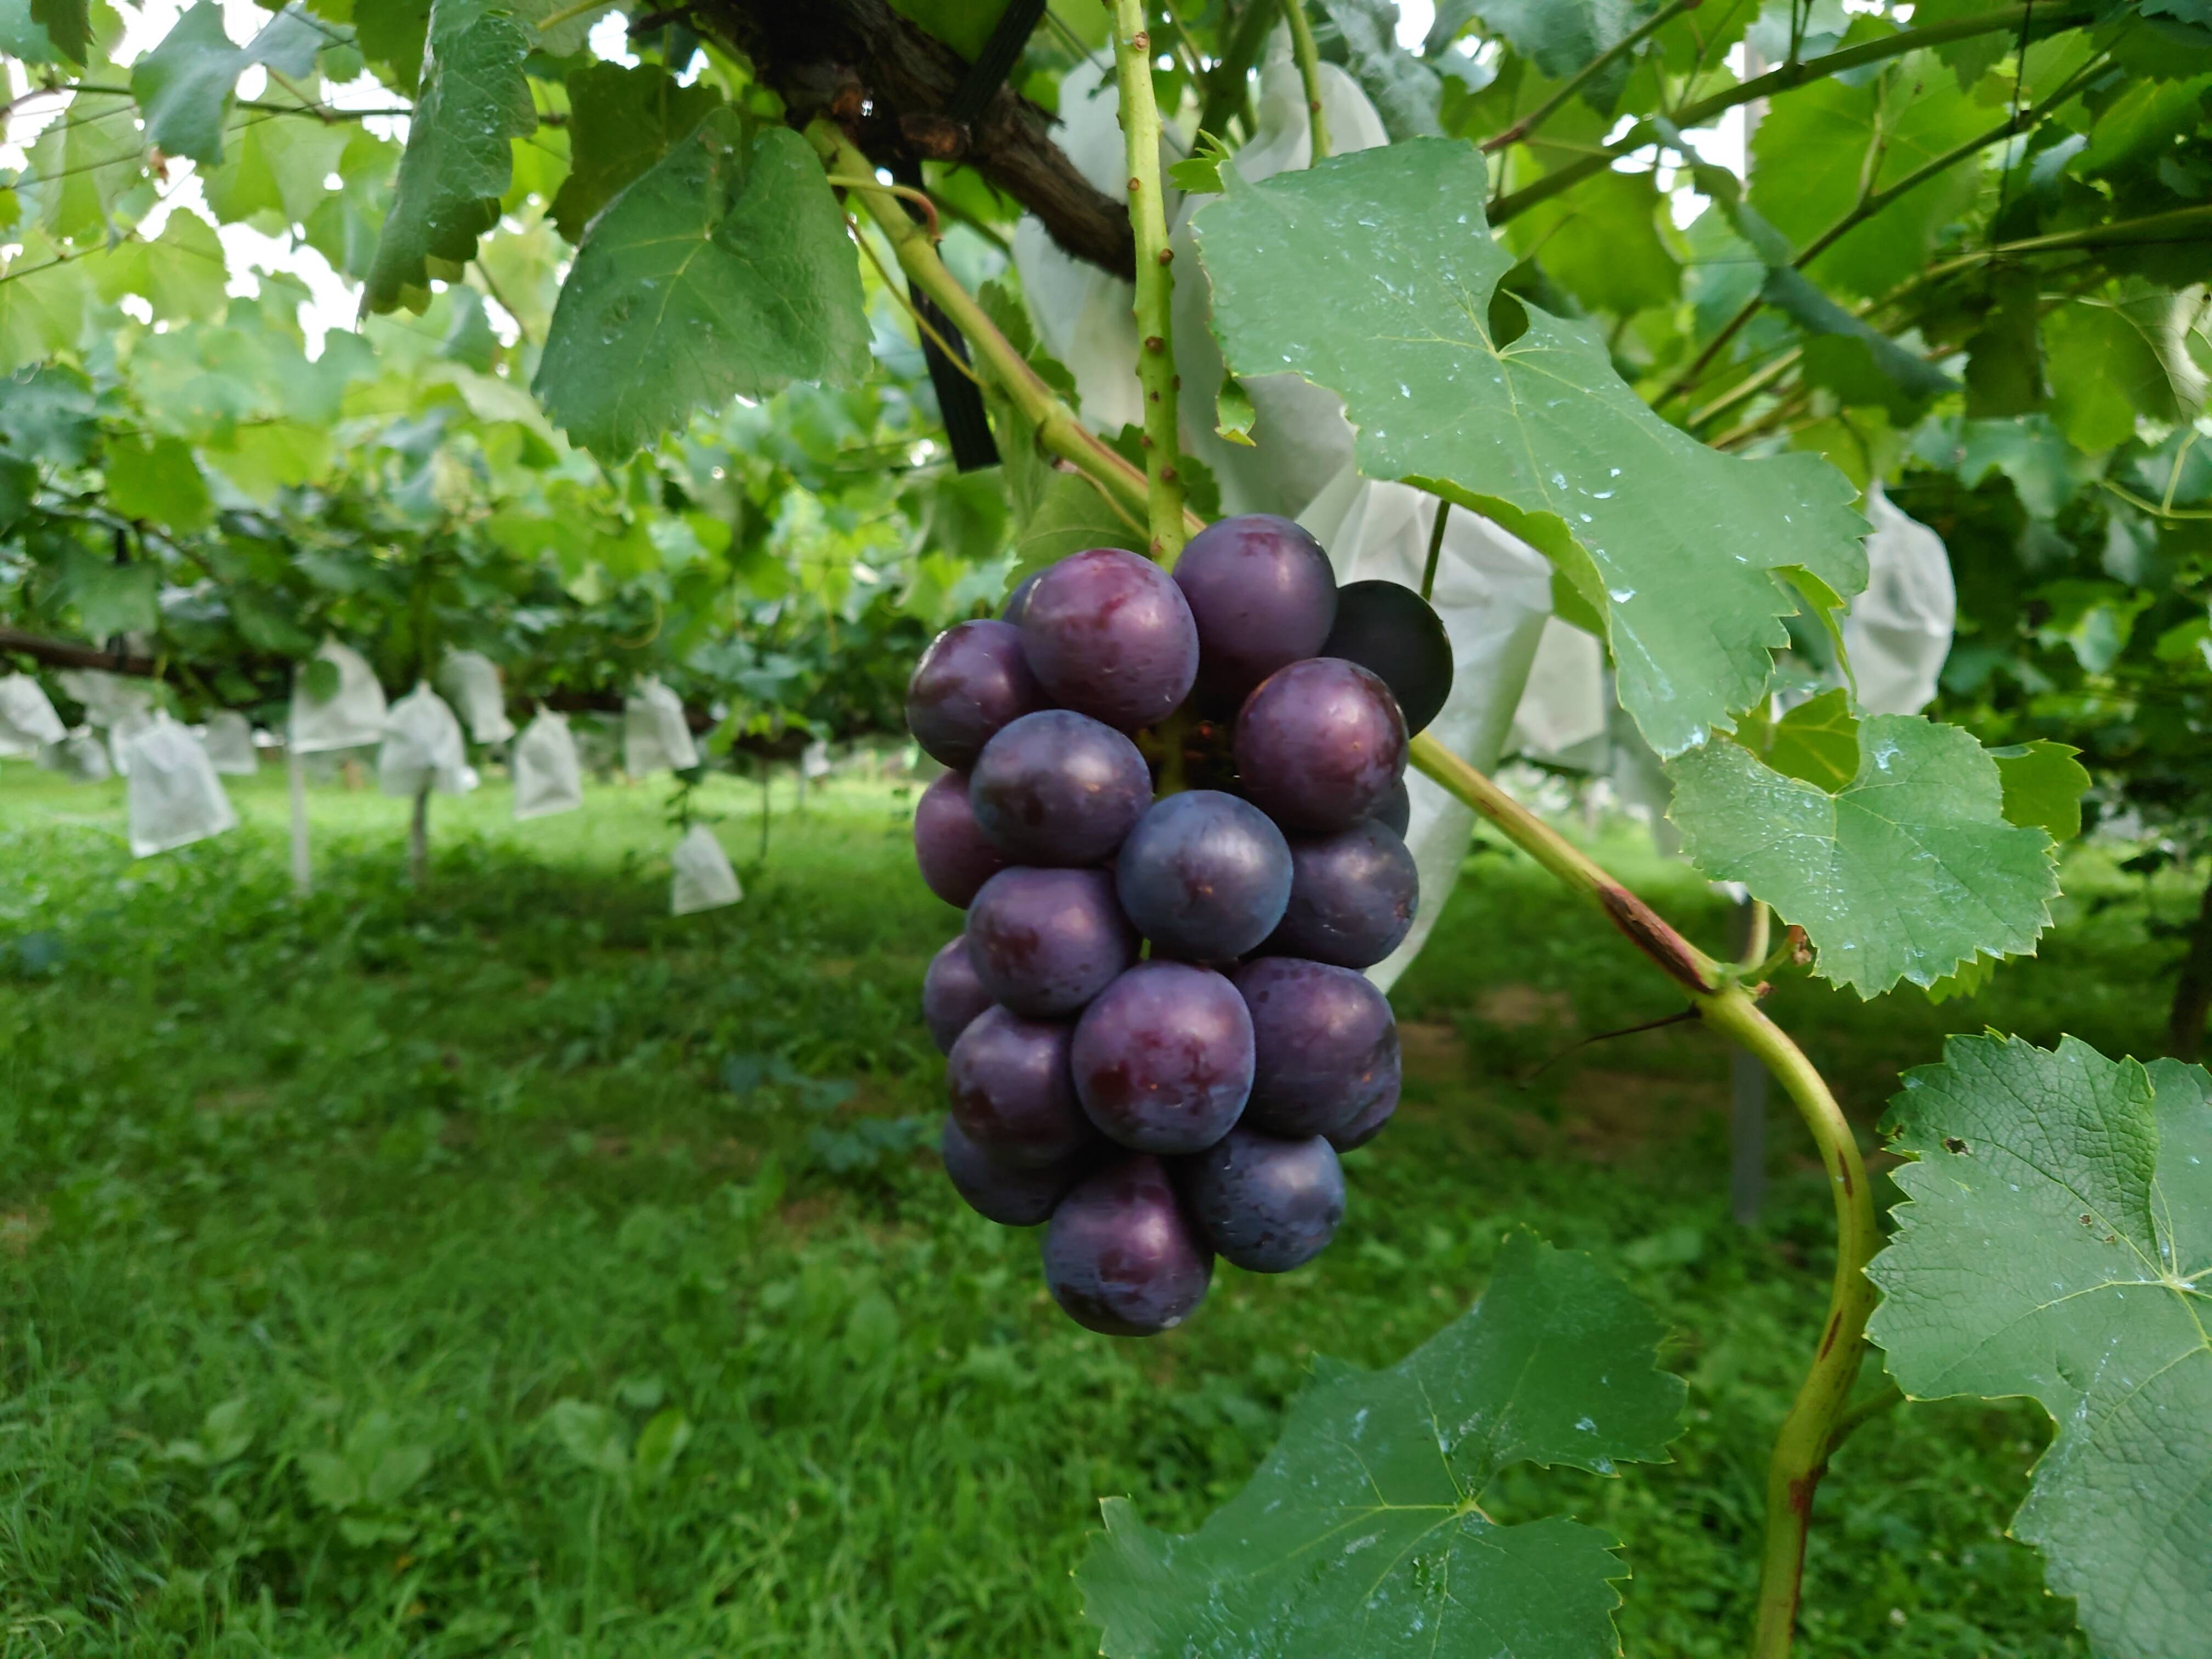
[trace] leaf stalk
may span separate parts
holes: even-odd
[[[1281,0],[1283,14],[1291,36],[1293,54],[1299,70],[1309,114],[1310,141],[1310,166],[1327,158],[1333,151],[1324,111],[1317,46],[1303,0]]]
[[[1800,1596],[1804,1546],[1815,1492],[1841,1429],[1864,1350],[1863,1332],[1875,1298],[1864,1271],[1881,1242],[1863,1161],[1849,1122],[1820,1073],[1790,1038],[1765,1014],[1739,971],[1698,951],[1609,873],[1485,775],[1424,733],[1412,741],[1412,763],[1484,817],[1567,886],[1590,897],[1619,930],[1688,993],[1700,1018],[1759,1060],[1795,1103],[1819,1151],[1833,1195],[1838,1231],[1837,1263],[1819,1347],[1771,1453],[1760,1583],[1751,1659],[1787,1659]]]

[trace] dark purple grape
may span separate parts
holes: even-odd
[[[969,908],[966,937],[977,975],[994,1000],[1031,1018],[1073,1013],[1093,999],[1137,959],[1139,939],[1115,901],[1111,876],[1103,871],[1016,867],[1002,871],[986,883]]]
[[[1249,1011],[1255,1039],[1255,1075],[1243,1124],[1289,1138],[1338,1132],[1386,1096],[1395,1099],[1401,1071],[1400,1043],[1391,1009],[1382,993],[1362,975],[1346,968],[1291,957],[1264,957],[1243,965],[1232,977]]]
[[[1399,1103],[1399,1089],[1395,1080],[1390,1089],[1358,1116],[1341,1128],[1326,1137],[1340,1153],[1349,1152],[1368,1143],[1382,1132],[1394,1115]]]
[[[941,1051],[948,1054],[962,1030],[991,1005],[992,999],[975,971],[964,933],[951,940],[935,955],[926,971],[922,994],[922,1016],[933,1040]]]
[[[1012,589],[1000,611],[1001,620],[1018,627],[1024,619],[1028,597],[1041,572],[1032,572]]]
[[[1056,1163],[1033,1168],[1009,1164],[994,1156],[963,1132],[955,1118],[947,1116],[941,1133],[940,1153],[948,1177],[969,1206],[987,1218],[1007,1226],[1032,1226],[1045,1222],[1060,1200],[1086,1171],[1090,1161],[1082,1152]]]
[[[1110,856],[1148,809],[1152,785],[1144,757],[1128,737],[1104,724],[1067,709],[1047,709],[1021,716],[990,739],[970,775],[970,805],[981,831],[1015,863],[1053,866],[1092,865]]]
[[[1051,700],[1127,732],[1157,722],[1182,703],[1194,683],[1199,660],[1198,635],[1187,604],[1172,579],[1150,561],[1121,550],[1096,549],[1073,554],[1040,574],[1024,608],[1021,630],[1027,661]]]
[[[1217,520],[1188,541],[1173,571],[1195,621],[1200,651],[1200,684],[1209,690],[1240,697],[1274,672],[1297,659],[1320,654],[1335,618],[1337,589],[1327,556],[1312,535],[1287,519],[1258,513]]]
[[[1318,1255],[1331,1241],[1344,1214],[1346,1190],[1335,1150],[1320,1135],[1296,1139],[1281,1139],[1239,1126],[1211,1149],[1180,1162],[1177,1169],[1193,1212],[1206,1238],[1224,1259],[1253,1272],[1281,1273],[1297,1267]]]
[[[1116,889],[1123,909],[1160,955],[1209,962],[1232,962],[1266,939],[1282,918],[1291,888],[1291,862],[1289,846],[1272,819],[1246,801],[1218,791],[1192,790],[1168,797],[1152,806],[1124,843],[1116,864]]]
[[[1410,792],[1407,780],[1401,776],[1383,804],[1373,815],[1373,819],[1391,830],[1402,839],[1407,836],[1410,825],[1411,808]]]
[[[966,908],[987,880],[1006,866],[1008,860],[984,835],[971,812],[968,777],[964,773],[947,772],[931,782],[916,803],[914,823],[916,857],[924,881],[939,897],[955,906]]]
[[[1238,714],[1232,743],[1243,793],[1289,830],[1322,834],[1350,829],[1381,808],[1405,771],[1407,738],[1405,725],[1385,684],[1371,672],[1347,660],[1311,657],[1291,664],[1267,678],[1252,693]]]
[[[1348,584],[1340,589],[1334,625],[1319,654],[1352,661],[1370,669],[1387,682],[1398,702],[1409,734],[1424,730],[1443,708],[1453,684],[1455,663],[1452,644],[1439,617],[1415,590],[1392,581],[1372,580]]]
[[[1062,1310],[1082,1326],[1109,1335],[1150,1335],[1181,1324],[1202,1300],[1210,1283],[1213,1259],[1159,1159],[1142,1155],[1127,1157],[1081,1182],[1061,1200],[1043,1237],[1042,1255],[1047,1285]]]
[[[924,750],[947,766],[969,769],[991,737],[1011,721],[1044,705],[1045,701],[1023,654],[1019,629],[1000,620],[975,620],[962,623],[939,635],[921,657],[908,685],[905,706],[908,729]]]
[[[1291,842],[1293,881],[1283,921],[1261,947],[1263,954],[1301,957],[1346,968],[1364,969],[1382,960],[1406,936],[1416,915],[1419,880],[1415,862],[1402,840],[1377,821],[1370,820],[1337,836]]]
[[[969,1024],[952,1048],[945,1073],[952,1118],[963,1134],[1000,1163],[1012,1167],[1038,1168],[1069,1158],[1097,1143],[1097,1133],[1079,1107],[1068,1070],[1073,1029],[1064,1022],[1028,1020],[1002,1007],[993,1007]]]
[[[1252,1025],[1243,1000],[1230,981],[1212,970],[1177,963],[1154,960],[1133,967],[1097,997],[1078,1023],[1070,1055],[1076,1090],[1086,1114],[1109,1139],[1137,1151],[1170,1154],[1195,1152],[1219,1139],[1243,1112],[1253,1076]]]

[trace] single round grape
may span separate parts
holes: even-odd
[[[1035,1226],[1048,1219],[1059,1200],[1088,1170],[1090,1161],[1083,1153],[1036,1168],[1012,1165],[992,1155],[963,1132],[955,1119],[947,1115],[940,1138],[940,1154],[948,1176],[968,1206],[987,1218],[1006,1226]]]
[[[1243,965],[1231,976],[1250,1013],[1255,1040],[1255,1073],[1243,1125],[1285,1137],[1301,1137],[1339,1132],[1386,1095],[1395,1099],[1401,1075],[1401,1046],[1392,1012],[1382,993],[1363,975],[1346,968],[1290,957],[1262,957]]]
[[[962,1030],[990,1006],[992,1000],[975,972],[963,933],[949,941],[934,957],[926,971],[921,994],[924,1022],[939,1050],[948,1054]]]
[[[1045,701],[1023,654],[1019,629],[1000,620],[975,620],[962,623],[939,635],[922,656],[908,684],[905,707],[908,729],[924,750],[947,766],[960,769],[971,768],[988,739],[1010,721],[1043,706]]]
[[[1191,790],[1168,797],[1152,806],[1125,841],[1116,863],[1116,889],[1124,911],[1159,955],[1204,962],[1233,962],[1265,939],[1282,918],[1291,886],[1290,846],[1273,821],[1249,803],[1220,791]]]
[[[1202,1301],[1210,1283],[1213,1260],[1159,1158],[1140,1155],[1127,1157],[1084,1180],[1061,1200],[1043,1237],[1042,1255],[1047,1286],[1065,1313],[1089,1329],[1112,1335],[1149,1335],[1178,1326]]]
[[[969,778],[965,773],[946,772],[925,788],[916,805],[913,826],[916,858],[924,882],[941,900],[965,908],[987,881],[1007,866],[1007,859],[985,836],[970,810]]]
[[[1180,1162],[1178,1169],[1190,1206],[1206,1238],[1221,1256],[1239,1267],[1259,1273],[1281,1273],[1299,1267],[1320,1253],[1332,1239],[1344,1215],[1346,1189],[1336,1152],[1325,1138],[1283,1139],[1239,1126],[1211,1149]]]
[[[1115,902],[1111,875],[1101,870],[1042,869],[1018,866],[1002,871],[986,883],[970,906],[966,934],[976,973],[993,999],[1018,1013],[1037,1018],[1073,1013],[1093,999],[1137,959],[1139,939]]]
[[[1001,610],[1000,619],[1018,627],[1023,619],[1029,595],[1041,572],[1032,572],[1012,590]]]
[[[1370,580],[1348,584],[1340,589],[1334,624],[1319,655],[1340,658],[1361,665],[1382,678],[1396,698],[1409,734],[1425,730],[1444,706],[1453,685],[1455,661],[1451,642],[1439,616],[1414,589],[1388,580]]]
[[[1309,657],[1277,672],[1254,690],[1237,716],[1232,742],[1243,793],[1288,830],[1321,834],[1348,830],[1380,809],[1405,771],[1407,740],[1405,725],[1384,682],[1366,669],[1340,659]]]
[[[1097,1133],[1081,1111],[1069,1074],[1072,1028],[1063,1022],[1030,1020],[995,1006],[973,1020],[953,1045],[945,1075],[952,1118],[964,1134],[995,1160],[1009,1167],[1036,1169],[1070,1158],[1097,1143]]]
[[[1374,821],[1382,824],[1403,839],[1407,835],[1410,827],[1411,807],[1410,791],[1407,779],[1401,776],[1382,807],[1372,815]]]
[[[1212,970],[1174,962],[1151,961],[1128,969],[1096,998],[1078,1023],[1070,1054],[1077,1095],[1091,1120],[1112,1140],[1138,1151],[1168,1154],[1195,1152],[1215,1142],[1236,1122],[1244,1108],[1253,1077],[1253,1028],[1243,1000],[1230,981]]]
[[[1194,618],[1200,649],[1200,682],[1207,690],[1241,696],[1272,673],[1295,660],[1320,654],[1336,617],[1336,586],[1327,556],[1316,538],[1291,520],[1270,514],[1256,514],[1222,519],[1206,527],[1186,544],[1172,573]]]
[[[983,834],[1014,862],[1035,866],[1080,866],[1097,863],[1112,854],[1151,805],[1152,782],[1145,758],[1127,735],[1068,709],[1044,709],[1019,717],[990,738],[969,777],[969,803]]]
[[[1357,1117],[1340,1129],[1331,1133],[1327,1138],[1340,1153],[1349,1152],[1371,1141],[1389,1122],[1399,1105],[1400,1091],[1395,1081],[1392,1086]]]
[[[1021,632],[1028,665],[1053,702],[1131,732],[1155,723],[1181,704],[1194,684],[1199,661],[1198,635],[1187,604],[1173,580],[1149,560],[1121,550],[1095,549],[1073,554],[1040,574],[1024,605]]]
[[[1419,877],[1415,862],[1402,840],[1379,822],[1370,820],[1337,836],[1291,842],[1293,876],[1291,897],[1282,922],[1262,947],[1263,954],[1301,957],[1346,968],[1364,969],[1382,960],[1407,936],[1418,909]]]

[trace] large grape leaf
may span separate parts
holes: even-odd
[[[1953,1037],[1942,1064],[1908,1073],[1887,1125],[1894,1149],[1915,1160],[1893,1175],[1910,1200],[1895,1209],[1896,1237],[1869,1271],[1884,1294],[1869,1331],[1910,1396],[2033,1396],[2058,1426],[2011,1530],[2044,1553],[2051,1590],[2075,1598],[2080,1623],[2106,1659],[2166,1659],[2203,1651],[2212,1618],[2212,1077],[2177,1061],[2110,1060],[2070,1037],[2049,1052],[2012,1037]]]
[[[537,118],[523,63],[532,44],[529,27],[499,0],[434,0],[425,61],[391,210],[384,221],[364,295],[373,310],[389,311],[413,295],[427,301],[429,276],[453,274],[474,254],[477,237],[494,225],[512,172],[512,140],[534,131]]]
[[[1394,1367],[1369,1373],[1328,1361],[1291,1407],[1280,1442],[1244,1489],[1188,1537],[1150,1529],[1124,1499],[1103,1504],[1107,1527],[1078,1573],[1088,1618],[1103,1629],[1103,1653],[1118,1659],[1306,1659],[1322,1654],[1376,1659],[1594,1659],[1620,1652],[1611,1619],[1625,1570],[1607,1535],[1562,1517],[1501,1525],[1481,1509],[1485,1489],[1498,1472],[1519,1462],[1612,1473],[1621,1461],[1660,1462],[1677,1430],[1684,1387],[1653,1363],[1662,1327],[1632,1294],[1585,1256],[1556,1250],[1522,1233],[1508,1239],[1486,1291],[1475,1307]]]
[[[2044,828],[2016,826],[2005,817],[2003,778],[1998,763],[1966,731],[1914,716],[1876,715],[1858,721],[1856,773],[1834,792],[1772,768],[1736,742],[1719,740],[1668,764],[1675,791],[1669,812],[1698,867],[1713,878],[1741,880],[1784,921],[1802,927],[1818,952],[1818,972],[1871,998],[1905,979],[1929,987],[1978,953],[2003,957],[2032,951],[2058,890],[2052,838]]]
[[[626,456],[702,407],[774,392],[793,380],[851,382],[867,372],[870,343],[854,246],[816,155],[799,136],[781,127],[763,130],[748,148],[738,113],[722,106],[599,215],[559,296],[534,388],[573,440],[604,456]]]
[[[581,243],[589,219],[630,182],[657,162],[722,99],[714,87],[702,81],[685,87],[659,64],[623,65],[600,61],[571,72],[567,80],[570,105],[571,169],[551,201],[550,217],[562,236],[573,244]]]
[[[282,11],[243,46],[234,46],[226,33],[222,0],[201,0],[184,14],[161,42],[132,66],[130,86],[143,112],[147,140],[164,151],[211,165],[222,160],[225,122],[238,79],[250,65],[259,64],[296,79],[313,73],[317,52],[333,37],[295,6]]]
[[[1483,158],[1463,142],[1418,140],[1345,155],[1250,186],[1224,173],[1225,196],[1198,210],[1194,224],[1212,290],[1212,322],[1231,372],[1243,379],[1292,372],[1340,394],[1357,431],[1358,465],[1370,477],[1408,480],[1499,520],[1550,556],[1607,628],[1622,703],[1662,756],[1695,746],[1763,694],[1797,599],[1788,573],[1801,567],[1838,595],[1864,586],[1865,566],[1851,484],[1825,461],[1806,453],[1749,459],[1719,454],[1661,420],[1614,372],[1601,333],[1495,293],[1515,257],[1490,237],[1481,209],[1487,182]]]

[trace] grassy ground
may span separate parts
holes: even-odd
[[[1692,1028],[1623,1039],[1573,1054],[1525,1090],[1514,1080],[1574,1037],[1669,1012],[1665,985],[1506,853],[1478,851],[1427,955],[1399,991],[1413,1073],[1400,1124],[1351,1164],[1354,1206],[1336,1246],[1313,1268],[1275,1280],[1226,1270],[1192,1327],[1146,1346],[1109,1343],[1060,1319],[1037,1287],[1033,1243],[959,1211],[927,1157],[938,1064],[910,1013],[923,963],[954,921],[908,872],[902,797],[847,781],[797,817],[783,792],[763,864],[748,787],[708,791],[750,891],[741,908],[671,920],[659,790],[599,788],[581,814],[514,826],[501,787],[436,806],[432,884],[400,887],[404,805],[328,787],[314,794],[321,888],[304,906],[289,893],[276,778],[241,787],[242,832],[143,864],[127,859],[114,786],[72,789],[10,764],[0,783],[0,1652],[29,1654],[1035,1656],[1096,1651],[1068,1576],[1103,1495],[1128,1492],[1155,1523],[1189,1527],[1249,1474],[1314,1352],[1388,1362],[1468,1304],[1509,1227],[1599,1253],[1663,1311],[1692,1408],[1674,1463],[1613,1480],[1516,1471],[1498,1498],[1511,1517],[1565,1509],[1614,1530],[1634,1572],[1620,1620],[1628,1653],[1653,1659],[1735,1652],[1747,1601],[1764,1448],[1819,1322],[1828,1205],[1792,1125],[1777,1115],[1769,1222],[1747,1235],[1725,1218],[1724,1060]],[[2033,1407],[1960,1402],[1893,1413],[1846,1448],[1820,1499],[1806,1651],[1822,1656],[2078,1656],[2085,1651],[2028,1552],[2002,1536],[2048,1428]],[[1800,985],[1777,1006],[1869,1127],[1901,1066],[1935,1058],[1942,1030],[1995,1025],[2148,1053],[2158,1015],[2132,890],[2092,863],[2045,954],[1967,1005],[1857,1004]],[[1622,831],[1607,848],[1664,908],[1717,943],[1717,902]]]

